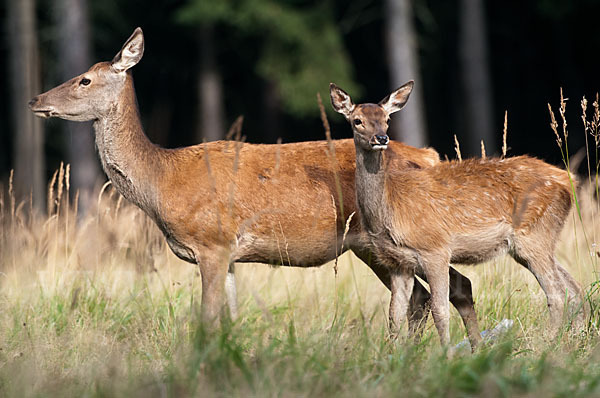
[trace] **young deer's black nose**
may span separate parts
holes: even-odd
[[[31,108],[37,101],[38,103],[38,98],[37,96],[33,98],[28,102],[28,104]]]
[[[389,137],[386,135],[376,135],[375,138],[377,142],[381,145],[387,145],[389,141]]]

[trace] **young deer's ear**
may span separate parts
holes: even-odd
[[[112,59],[112,68],[117,72],[122,72],[126,71],[138,63],[142,57],[144,52],[144,39],[142,29],[138,27],[124,44],[120,52]]]
[[[344,91],[333,83],[330,83],[330,92],[331,102],[334,110],[339,113],[343,114],[347,119],[354,109],[355,105],[352,101],[351,97]]]
[[[379,102],[379,105],[382,106],[388,115],[398,111],[402,109],[405,105],[412,91],[415,82],[411,80],[396,90]]]

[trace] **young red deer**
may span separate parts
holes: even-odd
[[[317,266],[333,259],[344,250],[351,249],[367,263],[372,255],[361,239],[360,223],[355,219],[351,224],[344,248],[340,247],[347,217],[354,211],[354,146],[350,140],[334,141],[337,162],[335,168],[327,159],[328,143],[323,141],[280,145],[257,145],[219,141],[177,149],[164,149],[152,144],[145,135],[141,125],[130,68],[137,64],[142,57],[144,45],[142,31],[138,27],[111,62],[100,62],[86,72],[31,100],[31,109],[39,116],[81,121],[93,120],[97,147],[104,170],[119,193],[142,209],[153,219],[164,234],[170,247],[176,255],[186,261],[199,265],[202,279],[202,317],[211,321],[219,315],[224,299],[224,290],[228,297],[231,311],[235,317],[235,281],[233,275],[233,262],[255,262],[307,267]],[[470,281],[451,269],[453,302],[463,317],[472,340],[475,344],[479,337],[473,305]],[[430,149],[419,149],[398,143],[390,143],[389,159],[395,168],[428,167],[439,162],[438,154]],[[418,282],[415,286],[414,313],[423,313],[428,293]],[[372,261],[371,268],[389,289],[390,284],[387,270]],[[342,204],[334,181],[337,172],[343,197],[347,199]]]
[[[356,198],[362,224],[377,259],[390,271],[392,297],[390,305],[390,323],[398,327],[405,318],[415,271],[423,269],[431,289],[431,305],[434,319],[442,344],[449,344],[448,263],[477,264],[507,252],[534,274],[546,295],[552,326],[556,331],[561,324],[566,294],[571,305],[582,304],[581,287],[556,260],[554,254],[556,241],[571,207],[572,195],[568,173],[537,159],[525,156],[503,159],[471,159],[460,162],[449,162],[418,170],[398,169],[388,164],[389,144],[387,133],[389,115],[401,109],[407,101],[413,86],[412,80],[377,104],[354,105],[349,95],[333,84],[329,85],[333,108],[345,116],[352,126],[356,151]],[[579,323],[583,322],[583,311],[576,316]]]

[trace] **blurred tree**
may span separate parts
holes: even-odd
[[[390,76],[391,90],[398,88],[409,80],[415,80],[415,85],[408,104],[396,117],[392,118],[390,129],[390,134],[393,138],[414,146],[421,147],[427,145],[427,136],[423,96],[423,83],[420,70],[417,37],[413,22],[412,0],[386,0],[385,5],[386,39]]]
[[[214,30],[211,24],[207,24],[199,29],[200,45],[199,51],[200,59],[200,67],[198,71],[198,95],[199,99],[198,103],[199,109],[198,114],[201,119],[197,121],[196,142],[220,140],[224,138],[224,112],[223,91],[215,46]]]
[[[326,98],[329,82],[334,81],[359,98],[359,89],[352,79],[353,69],[342,40],[342,36],[333,17],[332,4],[328,1],[314,3],[308,2],[265,0],[225,0],[218,2],[206,0],[192,0],[179,11],[179,21],[185,24],[221,27],[219,41],[220,46],[228,42],[239,43],[245,38],[252,38],[255,57],[236,67],[236,73],[244,73],[244,69],[252,68],[263,80],[264,125],[272,130],[278,128],[278,110],[282,109],[289,114],[299,117],[318,114],[315,97],[317,91]],[[281,135],[279,131],[266,131],[267,140],[272,141],[276,137]]]
[[[467,139],[465,143],[467,152],[471,154],[478,154],[480,146],[480,140],[484,141],[487,153],[492,154],[498,151],[498,145],[494,131],[492,111],[492,101],[493,97],[488,55],[486,20],[482,0],[461,0],[459,6],[459,52],[460,70],[464,99],[463,116],[465,120]]]
[[[57,43],[61,81],[65,81],[87,70],[92,65],[90,46],[90,32],[87,0],[58,0],[54,6],[54,17],[58,30],[58,39]],[[72,192],[79,190],[80,208],[84,214],[91,204],[93,189],[100,176],[100,171],[94,147],[94,137],[91,122],[84,123],[78,122],[63,122],[63,126],[68,137],[68,158],[71,165],[71,176]]]
[[[18,1],[8,1],[7,14],[9,29],[9,56],[10,60],[12,117],[14,137],[13,142],[13,160],[15,192],[19,200],[32,194],[33,204],[37,209],[43,209],[45,197],[45,172],[44,141],[42,123],[27,107],[28,101],[34,96],[40,93],[40,80],[37,37],[34,0],[20,0]]]

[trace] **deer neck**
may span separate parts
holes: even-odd
[[[151,215],[156,215],[156,188],[158,177],[158,173],[162,170],[161,149],[150,142],[144,133],[141,122],[131,74],[128,74],[125,83],[119,96],[119,100],[113,104],[107,114],[94,121],[94,127],[97,147],[103,168],[111,182],[119,193]]]
[[[384,198],[385,180],[385,161],[383,151],[368,151],[356,144],[356,166],[355,179],[357,203],[360,211],[362,223],[368,233],[379,233],[383,227],[383,222],[386,207]]]

